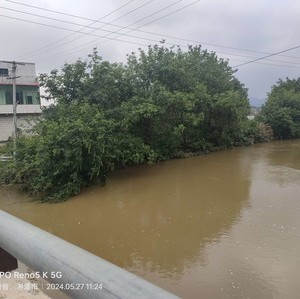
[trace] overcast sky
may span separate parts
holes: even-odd
[[[79,56],[85,59],[96,45],[99,53],[105,60],[121,62],[126,61],[126,54],[150,44],[158,43],[162,39],[166,40],[166,45],[173,44],[180,45],[184,51],[187,44],[201,44],[204,49],[216,52],[219,57],[228,58],[232,67],[258,58],[299,46],[298,48],[262,60],[237,67],[236,77],[249,89],[249,96],[253,105],[261,105],[265,100],[267,93],[279,78],[300,78],[300,1],[296,0],[180,0],[53,0],[16,0],[12,1],[0,0],[0,60],[10,60],[34,62],[38,73],[50,71],[55,68],[59,68],[66,62],[74,62]]]

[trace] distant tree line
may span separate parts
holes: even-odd
[[[270,138],[270,125],[277,136],[295,136],[299,133],[299,102],[298,98],[299,90],[291,90],[287,87],[291,82],[281,82],[279,86],[274,87],[263,110],[263,120],[266,124],[248,118],[250,107],[246,89],[237,79],[227,61],[219,58],[214,54],[198,47],[189,47],[188,52],[156,45],[149,46],[147,51],[142,50],[128,55],[126,64],[103,61],[96,50],[89,57],[87,61],[79,60],[72,64],[66,64],[59,70],[54,70],[49,74],[40,74],[40,83],[46,90],[48,99],[53,99],[56,103],[43,110],[40,122],[35,127],[30,135],[20,136],[17,141],[17,149],[14,161],[0,165],[0,184],[19,184],[35,195],[39,195],[44,201],[62,201],[79,192],[83,187],[96,182],[105,184],[108,175],[113,171],[127,166],[181,157],[191,153],[199,154],[219,149],[265,141]],[[280,121],[275,117],[278,106],[285,122],[284,127],[280,127]],[[295,105],[291,108],[284,108],[285,102]],[[7,145],[4,150],[12,152],[12,145]],[[289,124],[298,122],[288,130]],[[282,95],[286,95],[285,100],[279,100]],[[281,84],[286,85],[282,91]]]

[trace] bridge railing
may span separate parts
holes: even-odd
[[[161,298],[165,299],[178,297],[154,285],[119,267],[72,244],[36,227],[13,216],[3,211],[0,211],[0,246],[10,254],[31,268],[38,275],[43,276],[49,281],[50,289],[58,289],[68,294],[74,298],[125,298],[132,299]]]

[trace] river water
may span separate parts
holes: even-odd
[[[105,187],[91,187],[85,190],[79,195],[64,203],[58,204],[42,204],[32,201],[25,195],[14,191],[2,190],[0,196],[0,208],[112,262],[184,298],[300,298],[300,140],[291,141],[274,142],[209,154],[209,155],[169,161],[150,166],[134,167],[116,172],[109,180]]]

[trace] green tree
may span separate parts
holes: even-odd
[[[59,104],[68,105],[75,102],[84,103],[96,104],[104,111],[111,109],[120,105],[121,102],[131,97],[132,93],[127,74],[123,65],[119,63],[110,63],[107,61],[103,61],[96,50],[89,56],[89,61],[78,60],[73,64],[66,64],[59,70],[55,69],[48,74],[41,74],[39,78],[41,86],[45,89],[46,95],[46,100],[54,100]]]
[[[278,81],[277,85],[273,86],[265,104],[262,109],[262,115],[264,122],[268,124],[272,127],[275,137],[280,138],[293,138],[300,137],[300,78],[291,80],[287,78],[286,81],[280,80]]]
[[[141,118],[138,123],[132,123],[132,130],[137,129],[139,135],[143,136],[146,143],[152,140],[159,149],[165,148],[164,153],[169,157],[180,151],[194,151],[217,145],[233,145],[239,142],[238,137],[241,123],[245,121],[250,108],[246,88],[233,76],[234,72],[228,65],[227,61],[220,59],[213,53],[202,51],[200,47],[189,47],[188,52],[183,52],[179,47],[176,51],[155,45],[148,48],[148,52],[140,50],[138,55],[134,53],[128,56],[127,69],[134,96],[134,105],[142,106],[146,103],[155,106],[155,113],[145,117],[141,114]],[[128,117],[136,120],[135,116],[130,117],[130,108]],[[226,129],[221,123],[226,121]]]
[[[41,74],[39,79],[41,86],[45,88],[46,96],[46,100],[54,100],[60,104],[68,104],[76,100],[82,99],[83,95],[82,93],[85,89],[85,85],[90,75],[87,72],[87,63],[81,60],[77,60],[77,62],[73,64],[65,64],[60,71],[56,69],[51,71],[49,75],[47,74]]]
[[[40,122],[35,128],[31,136],[23,136],[18,140],[16,159],[2,167],[0,174],[0,182],[21,184],[34,194],[38,194],[45,200],[59,201],[65,199],[80,192],[81,188],[94,182],[105,183],[108,175],[116,169],[136,164],[153,162],[182,156],[186,152],[206,152],[215,147],[227,147],[246,143],[250,130],[245,129],[248,125],[249,102],[247,98],[247,90],[234,76],[234,71],[228,66],[228,61],[218,58],[215,53],[210,53],[198,47],[191,47],[185,52],[179,48],[175,49],[157,45],[149,47],[147,51],[139,50],[138,54],[132,53],[125,64],[104,62],[95,49],[87,61],[78,60],[73,64],[65,64],[62,68],[40,76],[40,84],[45,88],[48,99],[54,99],[56,104],[44,110]]]
[[[103,112],[95,105],[74,103],[69,105],[58,105],[50,109],[54,110],[46,116],[35,128],[35,136],[24,136],[18,140],[15,160],[6,165],[6,171],[0,174],[0,180],[5,183],[10,182],[21,184],[33,194],[41,195],[44,200],[60,201],[80,192],[81,188],[93,182],[98,182],[105,184],[107,175],[114,170],[123,166],[148,162],[155,158],[150,148],[137,138],[122,131],[118,124],[105,118]]]

